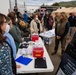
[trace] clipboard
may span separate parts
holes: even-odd
[[[47,68],[46,59],[47,58],[36,58],[35,61],[34,67],[37,68]]]
[[[31,58],[20,56],[20,57],[15,60],[15,61],[27,66],[32,60]]]

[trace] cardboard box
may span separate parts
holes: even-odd
[[[43,48],[41,47],[36,48],[38,47],[34,48],[33,49],[33,57],[39,58],[43,58],[44,52]]]

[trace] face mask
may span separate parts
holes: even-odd
[[[9,32],[10,28],[11,27],[7,24],[6,23],[6,28],[5,32]]]
[[[38,18],[35,19],[38,20]]]

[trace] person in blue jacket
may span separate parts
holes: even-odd
[[[29,18],[27,14],[27,11],[25,9],[25,13],[23,15],[23,20],[26,22],[28,22],[28,18]]]
[[[9,32],[12,27],[12,22],[10,18],[8,17],[6,17],[8,22],[6,25],[6,29],[4,35],[6,38],[6,40],[10,45],[13,51],[13,56],[15,60],[16,57],[16,52],[17,52],[15,43],[14,39],[10,33]],[[9,25],[8,26],[8,24],[9,24]]]
[[[16,53],[17,49],[16,51],[16,46],[13,38],[10,33],[5,33],[4,36],[6,36],[6,41],[11,45],[13,52],[13,56],[15,60],[16,58]]]

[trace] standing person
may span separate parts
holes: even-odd
[[[51,30],[53,26],[53,18],[51,14],[52,13],[49,13],[48,18],[47,22],[48,20],[48,25],[46,26],[48,30]]]
[[[60,20],[61,22],[60,18],[60,14],[56,12],[55,15],[54,19],[55,23],[55,33],[56,35],[56,30],[57,28],[56,29],[57,25],[60,25]]]
[[[23,16],[23,20],[28,23],[28,18],[29,18],[27,14],[27,11],[25,9]]]
[[[38,15],[36,14],[35,13],[34,18],[31,22],[30,25],[31,34],[36,33],[38,34],[43,31],[42,26],[39,19],[38,20]]]
[[[44,23],[44,27],[46,28],[47,26],[48,14],[48,12],[46,11],[43,19]]]
[[[29,25],[30,23],[33,19],[33,13],[31,13],[29,17],[28,21]]]
[[[11,55],[12,57],[11,53],[12,55],[11,51],[12,52],[10,45],[6,42],[6,38],[8,37],[3,36],[5,32],[6,28],[6,19],[5,15],[4,15],[0,13],[0,74],[3,75],[14,75],[12,68],[12,60]]]
[[[70,41],[74,46],[76,50],[76,30],[71,41]]]
[[[23,15],[18,11],[18,7],[16,6],[14,6],[14,9],[13,9],[17,17],[16,20],[20,18],[20,17],[23,18]]]
[[[70,31],[69,34],[70,34],[70,38],[73,38],[73,36],[75,32],[75,29],[76,29],[76,15],[75,15],[75,12],[72,13],[71,12],[69,17],[68,20],[70,24]],[[71,40],[71,39],[70,40]]]
[[[58,50],[59,42],[61,42],[61,50],[62,48],[61,52],[62,56],[65,50],[66,43],[67,35],[69,30],[69,26],[70,26],[67,18],[66,13],[62,12],[60,15],[60,24],[56,25],[55,30],[55,45],[54,52],[51,54],[54,55],[56,54]]]
[[[55,15],[54,19],[55,23],[55,25],[58,25],[60,22],[60,14],[56,12]]]

